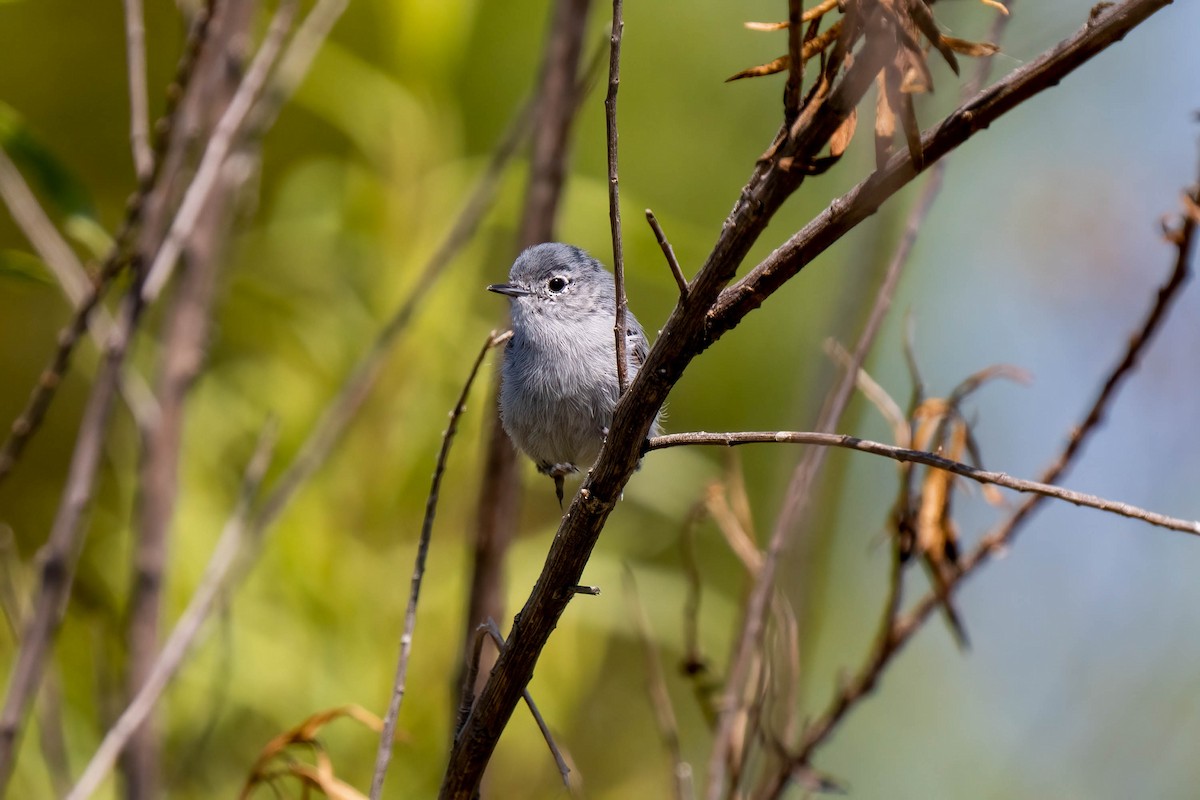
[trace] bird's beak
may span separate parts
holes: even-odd
[[[519,297],[529,295],[529,291],[516,285],[510,284],[493,284],[486,286],[487,290],[493,292],[513,297]]]

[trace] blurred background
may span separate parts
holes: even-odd
[[[236,495],[241,471],[268,415],[280,420],[277,466],[289,460],[383,322],[408,295],[517,107],[534,84],[550,9],[546,2],[354,0],[264,144],[260,177],[241,214],[222,276],[208,366],[192,393],[170,555],[166,624],[172,624],[193,592]],[[1150,305],[1175,256],[1158,227],[1197,175],[1200,7],[1170,6],[1058,86],[1009,114],[956,152],[868,371],[902,403],[911,390],[902,355],[904,313],[914,320],[916,353],[931,393],[944,394],[972,371],[1005,362],[1031,372],[1032,385],[989,384],[967,404],[987,467],[1030,478],[1052,459]],[[858,798],[1003,797],[1192,797],[1200,780],[1200,541],[1073,506],[1046,504],[1005,557],[965,584],[958,600],[973,646],[963,653],[934,619],[815,759]],[[482,290],[508,273],[526,166],[518,159],[481,231],[432,288],[341,445],[270,531],[245,582],[229,595],[161,706],[170,797],[232,797],[270,738],[324,709],[355,702],[382,714],[390,690],[417,535],[445,417],[487,332],[503,321],[503,300]],[[657,213],[687,274],[695,273],[780,117],[783,75],[725,84],[725,77],[786,52],[786,34],[745,31],[743,21],[786,19],[786,2],[631,3],[626,9],[620,97],[621,190],[630,303],[652,337],[674,304],[675,287],[641,210]],[[702,775],[711,737],[681,662],[687,581],[680,536],[688,512],[725,467],[725,452],[677,449],[650,455],[628,486],[583,578],[605,592],[571,603],[529,687],[591,798],[666,797],[672,777],[646,694],[642,652],[621,572],[631,568],[667,670],[685,756]],[[83,255],[118,224],[133,186],[121,3],[0,1],[0,122],[6,137],[24,136],[49,174],[34,187]],[[694,362],[669,399],[667,430],[808,429],[836,372],[821,347],[827,336],[851,343],[895,245],[918,180]],[[868,455],[831,453],[801,547],[788,554],[781,584],[800,618],[803,718],[822,709],[841,670],[857,667],[870,643],[887,579],[886,519],[896,493],[895,465]],[[1188,519],[1200,517],[1200,296],[1189,288],[1066,485]],[[451,729],[474,511],[490,410],[491,358],[466,411],[442,490],[387,797],[432,797],[440,781]],[[138,446],[134,426],[122,410],[107,446],[77,581],[56,654],[69,764],[80,770],[117,709]],[[58,502],[97,353],[85,342],[44,426],[0,492],[0,526],[12,533],[5,577],[26,593]],[[7,214],[0,215],[0,421],[17,416],[70,313],[60,291]],[[559,235],[610,263],[602,90],[591,93],[576,123]],[[694,546],[704,585],[699,639],[716,675],[722,674],[748,581],[713,524],[700,524]],[[488,771],[491,797],[554,797],[566,794],[534,723],[518,709]],[[525,462],[521,533],[508,558],[508,621],[529,593],[560,516],[550,483]],[[869,123],[864,123],[844,159],[789,200],[750,256],[753,264],[873,168]],[[1017,4],[993,77],[1026,63],[1083,24],[1089,0]],[[763,446],[738,451],[759,536],[766,539],[800,448]],[[173,3],[146,2],[151,114],[159,114],[185,32]],[[322,731],[339,776],[366,791],[377,737],[349,721]],[[949,35],[980,40],[997,12],[980,3],[958,0],[936,6]],[[53,796],[31,727],[10,797]],[[972,491],[954,507],[965,540],[972,541],[1002,514]],[[936,93],[917,102],[925,127],[956,103],[958,79],[934,62]],[[858,397],[839,431],[889,442],[891,429]],[[594,3],[584,54],[606,40],[610,8]],[[134,362],[151,375],[155,337],[141,337]],[[7,671],[16,643],[5,630],[0,650]]]

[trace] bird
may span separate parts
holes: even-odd
[[[516,447],[534,461],[539,472],[552,477],[561,509],[564,476],[593,466],[612,422],[619,395],[614,328],[616,302],[613,275],[597,260],[579,247],[553,241],[526,248],[511,266],[507,283],[488,285],[487,290],[509,297],[513,335],[504,350],[499,403],[501,424]],[[632,313],[626,313],[626,376],[631,383],[645,360],[649,347],[643,328]],[[661,409],[648,435],[660,433]]]

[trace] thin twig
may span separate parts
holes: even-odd
[[[612,240],[615,299],[614,331],[618,393],[623,395],[628,383],[626,355],[627,344],[626,321],[628,303],[626,295],[619,196],[617,102],[621,45],[623,29],[622,0],[613,0],[608,90],[605,102],[607,142],[609,214]]]
[[[277,66],[256,103],[246,127],[249,131],[260,133],[271,127],[284,104],[294,93],[309,70],[316,56],[348,5],[349,0],[318,0],[298,27],[278,61]]]
[[[164,311],[160,335],[161,343],[156,380],[159,408],[156,424],[143,426],[134,511],[134,539],[131,557],[131,577],[125,626],[126,656],[124,670],[125,702],[137,695],[151,674],[161,648],[161,629],[171,526],[175,513],[187,399],[192,385],[203,368],[224,246],[233,227],[235,200],[249,173],[228,159],[186,242],[186,265]],[[212,131],[238,87],[243,51],[255,18],[253,3],[227,3],[219,8],[195,79],[182,103],[181,117],[190,135],[179,138],[202,142]],[[162,739],[153,710],[128,740],[119,759],[120,780],[128,798],[153,798],[162,795],[161,763]],[[164,155],[161,196],[174,197],[192,167],[192,148],[175,146]],[[156,236],[148,235],[140,240],[138,254],[143,263],[153,257]],[[248,140],[238,147],[245,155],[251,153],[255,142]]]
[[[646,687],[661,737],[671,759],[676,800],[687,800],[694,796],[692,767],[683,757],[679,734],[678,724],[670,697],[660,654],[654,640],[650,622],[639,594],[635,577],[631,568],[626,564],[624,570],[625,583],[631,611],[643,651],[646,675]]]
[[[128,204],[125,217],[115,237],[115,241],[102,265],[90,291],[79,305],[68,324],[59,332],[55,351],[46,367],[42,370],[25,406],[11,426],[9,434],[0,450],[0,483],[9,474],[29,441],[40,427],[67,370],[76,345],[89,326],[89,321],[113,281],[130,260],[130,249],[140,230],[152,193],[156,191],[162,162],[161,155],[178,129],[179,100],[183,97],[195,74],[198,58],[208,34],[212,15],[207,2],[194,15],[172,85],[167,93],[167,107],[156,128],[159,132],[155,142],[154,173],[148,183],[141,185]]]
[[[94,286],[84,266],[37,200],[28,184],[4,151],[0,147],[0,192],[14,220],[52,274],[73,308],[78,311],[88,300]],[[152,393],[140,374],[131,368],[127,368],[121,378],[121,393],[139,429],[145,430],[157,419],[158,409]],[[114,324],[106,308],[98,306],[87,322],[93,338],[101,352]]]
[[[217,599],[227,588],[229,572],[256,533],[252,521],[252,506],[270,461],[277,437],[278,425],[272,420],[265,425],[245,470],[237,503],[218,540],[200,583],[156,660],[146,680],[104,738],[66,800],[84,800],[96,792],[128,740],[156,706],[160,697],[181,666]]]
[[[701,432],[669,434],[650,438],[645,449],[651,451],[679,446],[735,446],[754,443],[788,443],[843,448],[885,457],[902,462],[914,462],[953,473],[984,484],[992,484],[1019,492],[1041,495],[1143,521],[1156,526],[1200,536],[1200,522],[1167,516],[1124,503],[1110,500],[1038,481],[1015,478],[1003,473],[984,470],[928,452],[903,448],[842,434],[784,431],[757,431],[720,433]]]
[[[263,428],[241,481],[241,491],[232,515],[224,526],[199,584],[175,626],[142,687],[106,734],[66,800],[83,800],[95,793],[128,740],[154,708],[187,655],[216,600],[226,590],[228,574],[256,532],[252,524],[251,510],[274,450],[278,431],[278,424],[272,419]]]
[[[401,704],[405,693],[408,662],[416,620],[416,613],[442,478],[460,417],[465,411],[469,391],[489,350],[511,339],[511,332],[497,333],[492,331],[479,351],[452,411],[437,458],[418,543],[403,631],[400,641],[400,652],[394,686],[380,739],[370,794],[371,800],[379,800],[382,794],[383,783],[392,752],[392,746]]]
[[[1190,261],[1200,214],[1195,211],[1195,204],[1200,203],[1200,186],[1188,198],[1192,204],[1182,217],[1182,224],[1172,237],[1177,246],[1177,257],[1171,274],[1159,288],[1150,311],[1131,337],[1119,362],[1110,371],[1081,424],[1073,429],[1061,454],[1040,477],[1044,484],[1059,479],[1079,454],[1083,444],[1097,428],[1115,395],[1116,390],[1128,377],[1151,339],[1157,332],[1191,272]],[[875,683],[893,658],[943,603],[942,593],[931,591],[919,600],[910,611],[894,620],[885,652],[876,653],[854,680],[839,690],[826,709],[807,729],[790,763],[797,765],[808,764],[817,747],[826,741],[841,720]],[[1006,520],[982,538],[976,547],[960,561],[959,571],[948,581],[944,594],[948,595],[992,557],[1010,545],[1018,530],[1047,495],[1038,494],[1029,498]]]
[[[263,40],[242,81],[208,141],[194,176],[148,271],[141,291],[144,302],[152,303],[159,295],[172,274],[183,247],[221,173],[221,169],[262,89],[282,48],[296,10],[296,0],[281,0],[277,8]]]
[[[557,744],[549,727],[532,697],[531,693],[526,689],[523,694],[523,698],[543,737],[554,759],[562,781],[564,785],[574,797],[578,794],[570,779],[571,769],[560,748]],[[503,651],[506,645],[505,641],[496,622],[492,619],[488,619],[479,627],[479,633],[485,635],[492,640],[498,651]],[[475,667],[478,667],[478,659],[476,659]]]
[[[646,209],[645,214],[648,222],[653,231],[679,289],[681,301],[686,301],[689,291],[688,282],[682,271],[681,267],[671,246],[660,224],[651,209]]]
[[[41,553],[38,579],[30,616],[25,627],[0,718],[0,796],[4,793],[15,767],[16,750],[64,612],[83,544],[81,533],[84,517],[92,495],[122,368],[142,310],[135,293],[126,296],[84,411],[62,496],[48,540]]]
[[[130,135],[135,172],[139,183],[148,183],[154,171],[154,156],[150,144],[144,16],[142,0],[124,0],[128,76],[131,118]]]
[[[804,62],[802,53],[804,33],[802,21],[804,15],[803,0],[788,0],[788,44],[789,66],[784,92],[784,115],[785,123],[789,128],[799,113],[803,91],[803,80]]]

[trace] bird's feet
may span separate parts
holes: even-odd
[[[549,475],[554,481],[556,494],[561,510],[563,509],[564,491],[564,479],[565,475],[577,472],[578,468],[573,463],[542,463],[538,465],[539,472]]]

